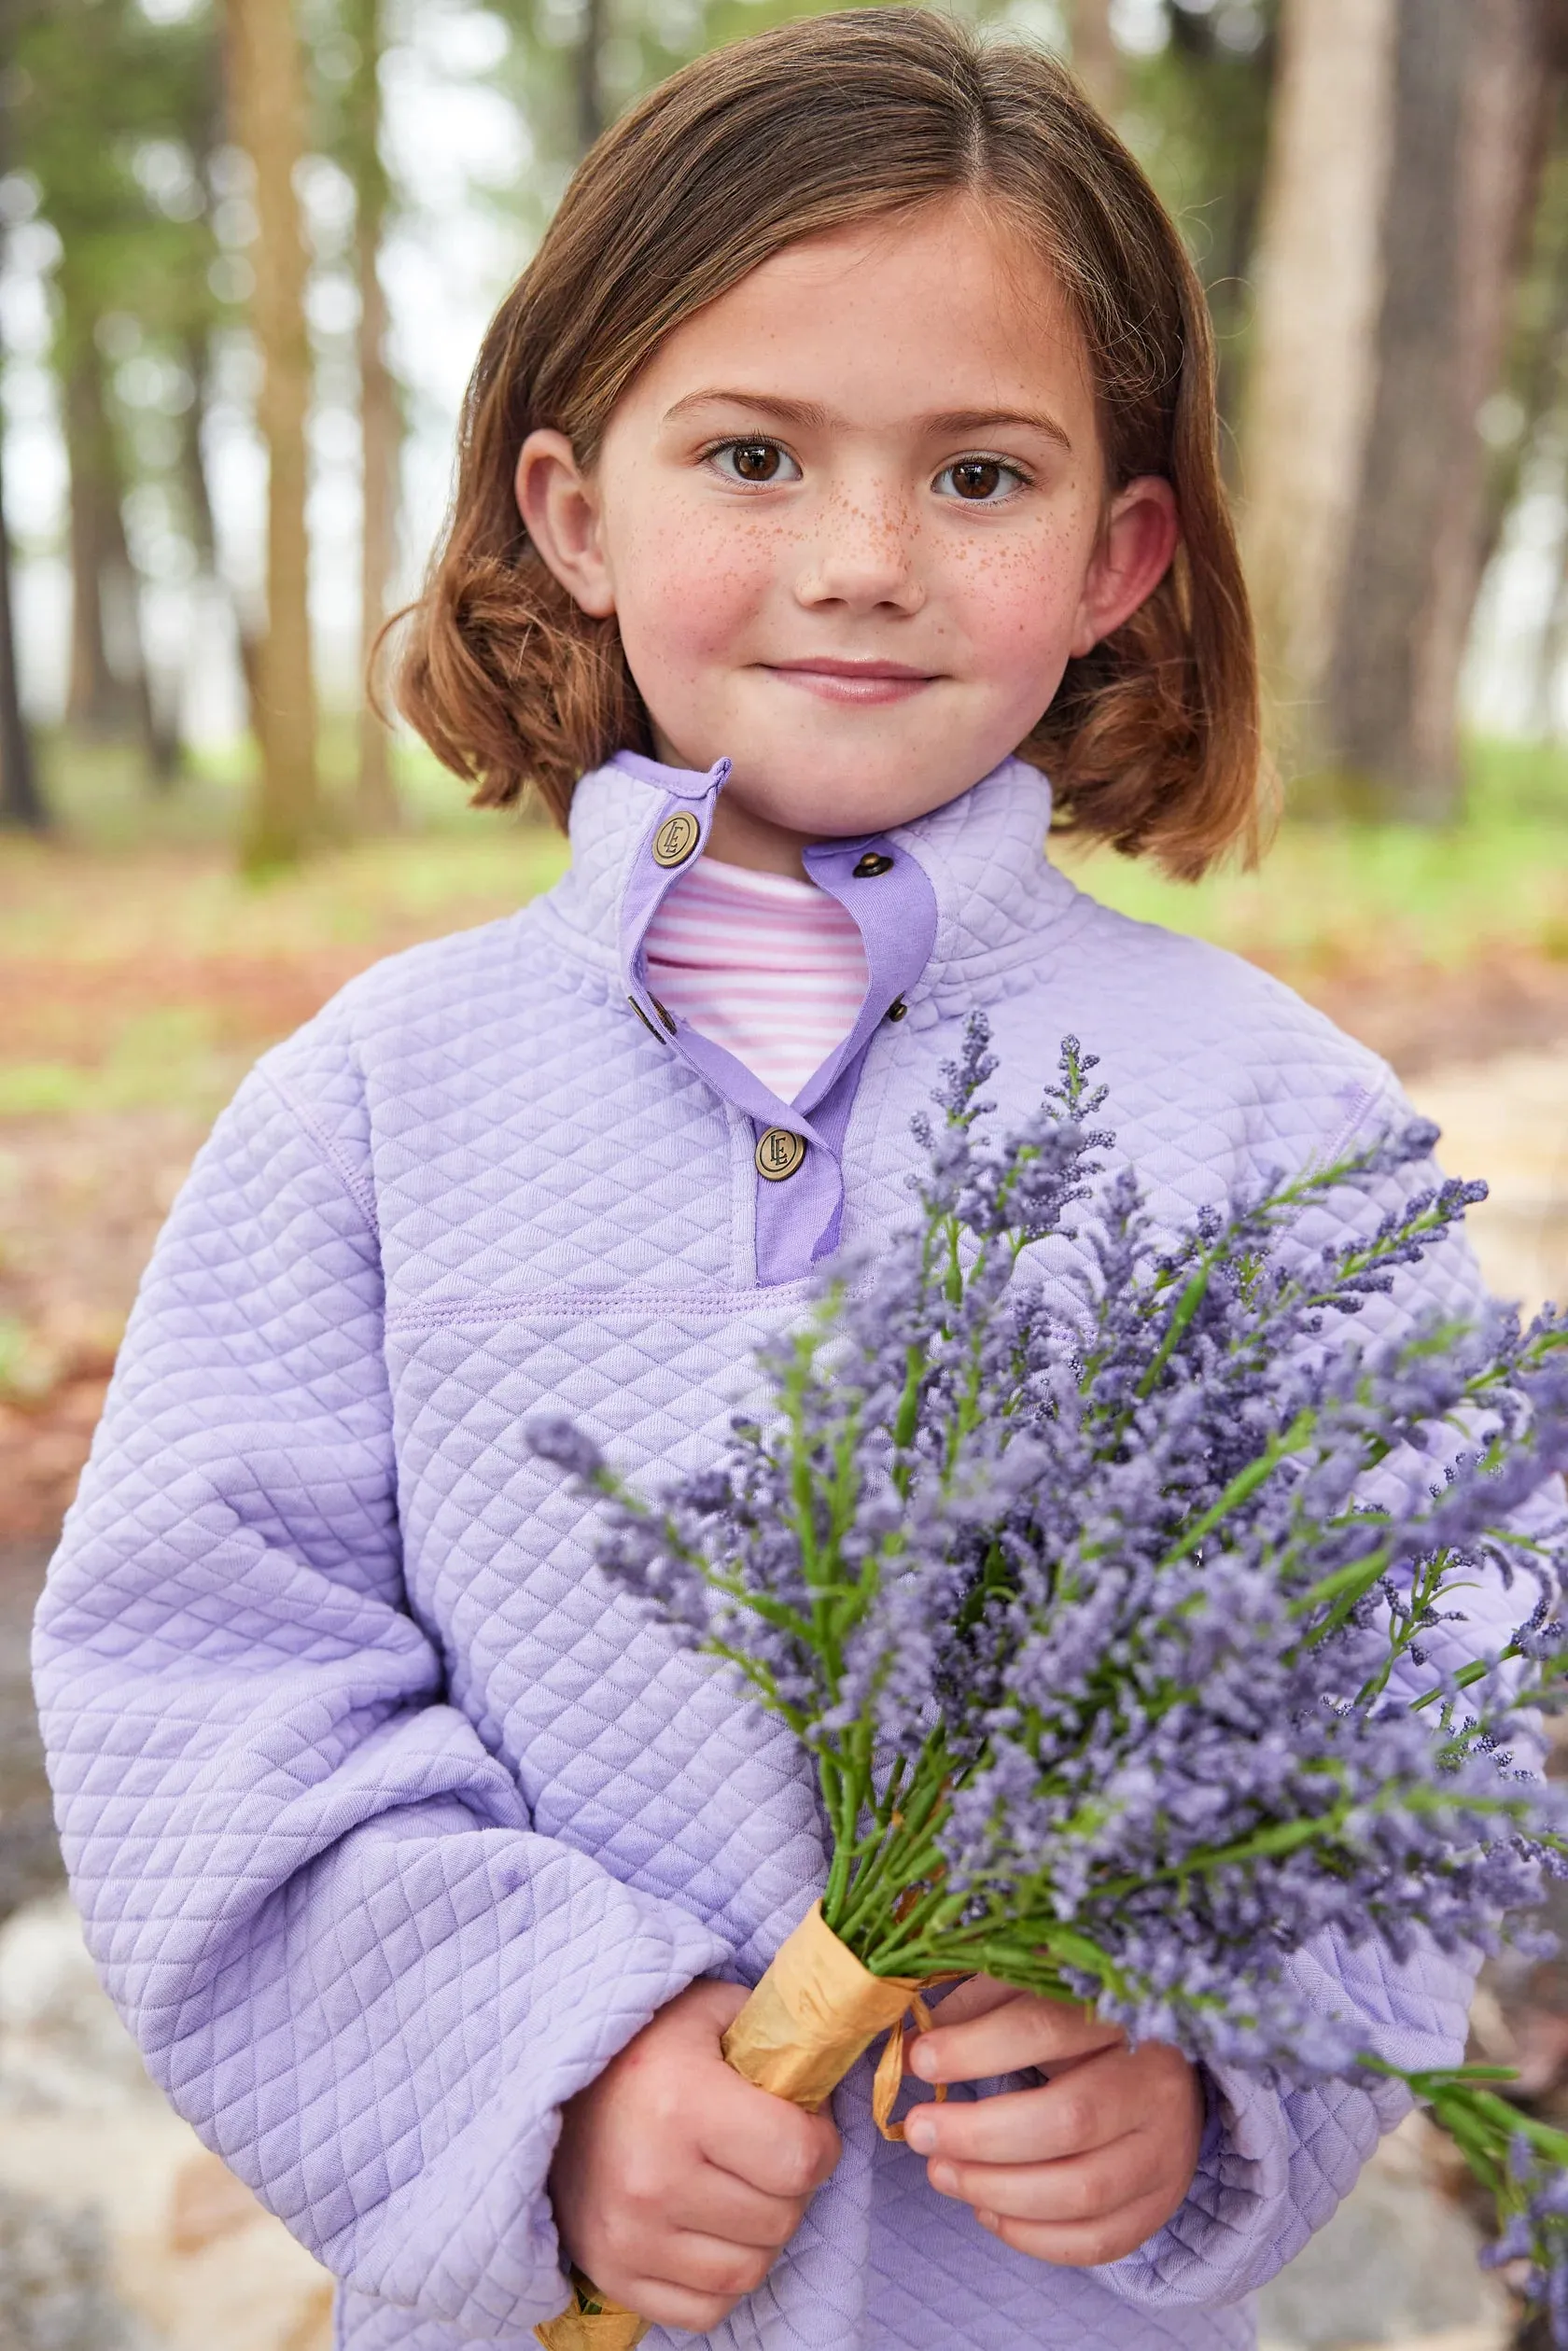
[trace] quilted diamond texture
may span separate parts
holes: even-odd
[[[755,1344],[801,1310],[805,1283],[755,1287],[747,1122],[646,1033],[618,992],[615,915],[648,818],[647,782],[609,770],[579,789],[572,874],[523,916],[397,959],[363,977],[252,1075],[203,1153],[155,1254],[39,1618],[37,1675],[65,1848],[99,1967],[175,2104],[343,2281],[338,2329],[346,2351],[451,2351],[478,2341],[517,2346],[566,2298],[545,2184],[562,2104],[694,1975],[753,1980],[820,1886],[824,1846],[814,1788],[790,1740],[596,1576],[585,1508],[521,1435],[541,1402],[569,1409],[634,1476],[652,1479],[710,1458],[734,1411],[756,1399]],[[901,836],[938,892],[938,945],[905,1020],[872,1045],[845,1146],[848,1234],[875,1236],[906,1214],[911,1119],[977,1002],[994,1022],[1001,1114],[1032,1105],[1069,1029],[1099,1053],[1121,1142],[1170,1222],[1265,1169],[1302,1167],[1401,1114],[1389,1073],[1273,982],[1220,954],[1106,914],[1044,863],[1045,787],[1016,763]],[[1325,2218],[1400,2101],[1343,2089],[1285,2096],[1219,2076],[1200,2174],[1181,2214],[1133,2258],[1096,2273],[1052,2271],[996,2246],[872,2127],[863,2064],[837,2095],[845,2157],[767,2283],[712,2338],[727,2351],[988,2351],[1000,2342],[1085,2351],[1240,2351],[1253,2338],[1244,2298]],[[1433,1954],[1403,1970],[1328,1948],[1304,1961],[1316,1998],[1354,2004],[1391,2052],[1435,2064],[1462,2046],[1465,1977]],[[1453,1247],[1367,1322],[1475,1299],[1473,1266]]]

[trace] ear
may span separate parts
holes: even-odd
[[[1128,619],[1156,588],[1170,565],[1180,535],[1174,493],[1169,483],[1158,475],[1135,478],[1113,501],[1086,574],[1071,643],[1071,655],[1080,658]]]
[[[539,429],[526,436],[519,455],[514,478],[515,501],[530,540],[548,567],[583,610],[595,618],[607,618],[616,610],[613,587],[602,550],[596,486],[580,467],[568,437],[553,429]]]

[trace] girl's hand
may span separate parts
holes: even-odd
[[[906,2143],[928,2159],[928,2177],[937,2192],[971,2204],[981,2225],[1017,2250],[1056,2264],[1084,2268],[1120,2259],[1156,2232],[1184,2202],[1194,2176],[1204,2125],[1204,2098],[1196,2070],[1175,2049],[1151,2041],[1131,2051],[1120,2028],[1102,2022],[1085,2007],[1039,1998],[981,1976],[959,1986],[940,2006],[936,2027],[913,2041],[908,2068],[924,2081],[952,2083],[1040,2067],[1052,2078],[1039,2088],[988,2096],[972,2104],[920,2106],[905,2121]]]
[[[560,2236],[570,2259],[607,2294],[659,2324],[705,2334],[721,2322],[737,2300],[759,2286],[800,2221],[809,2198],[835,2168],[840,2144],[828,2117],[808,2115],[747,2082],[724,2063],[720,2038],[748,1996],[742,1987],[700,1980],[665,2006],[594,2081],[567,2103],[550,2185]]]

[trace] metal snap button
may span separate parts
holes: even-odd
[[[901,1022],[906,1015],[909,1008],[903,997],[900,996],[889,1008],[885,1018],[891,1022]]]
[[[775,1182],[786,1180],[798,1170],[806,1156],[807,1145],[804,1138],[783,1127],[774,1127],[764,1131],[756,1145],[755,1163],[759,1174],[766,1181]]]
[[[862,878],[875,877],[890,870],[894,862],[893,857],[884,853],[867,850],[857,861],[852,870],[852,877]]]
[[[701,828],[695,816],[689,811],[678,810],[665,819],[653,836],[652,856],[658,866],[668,868],[681,864],[690,857],[699,841]]]
[[[641,1023],[652,1037],[663,1045],[665,1041],[660,1030],[655,1025],[635,997],[629,996],[627,1000]]]
[[[676,1032],[678,1024],[675,1016],[661,1001],[651,996],[650,1001],[667,1031],[672,1035]]]

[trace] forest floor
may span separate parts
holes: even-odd
[[[212,1119],[254,1057],[380,955],[515,908],[561,870],[563,846],[541,825],[446,813],[427,773],[413,793],[420,828],[388,840],[330,847],[298,873],[248,884],[231,867],[232,779],[200,778],[171,804],[149,805],[100,770],[56,784],[69,824],[55,843],[0,842],[0,1919],[17,1913],[0,1957],[0,2230],[30,2227],[28,2145],[54,2148],[63,2184],[94,2147],[137,2148],[138,2190],[104,2191],[116,2274],[147,2344],[303,2351],[321,2335],[320,2280],[251,2204],[206,2172],[193,2143],[143,2092],[76,1962],[75,1928],[50,1891],[58,1868],[25,1687],[25,1627],[43,1565],[81,1468],[137,1280],[159,1225]],[[1328,826],[1287,829],[1260,873],[1183,889],[1106,855],[1059,850],[1082,885],[1135,915],[1198,932],[1265,964],[1394,1062],[1418,1106],[1444,1125],[1446,1164],[1493,1184],[1471,1228],[1494,1288],[1532,1302],[1568,1292],[1568,774],[1536,779],[1493,767],[1471,823],[1449,834]],[[1266,2336],[1282,2347],[1399,2344],[1404,2351],[1496,2351],[1511,2338],[1496,2292],[1474,2288],[1464,2223],[1419,2134],[1394,2143],[1329,2241],[1291,2271],[1266,2308]],[[1568,2018],[1548,1996],[1494,2027],[1527,2044],[1547,2096],[1568,2066]],[[211,2294],[250,2264],[271,2332],[215,2321]]]

